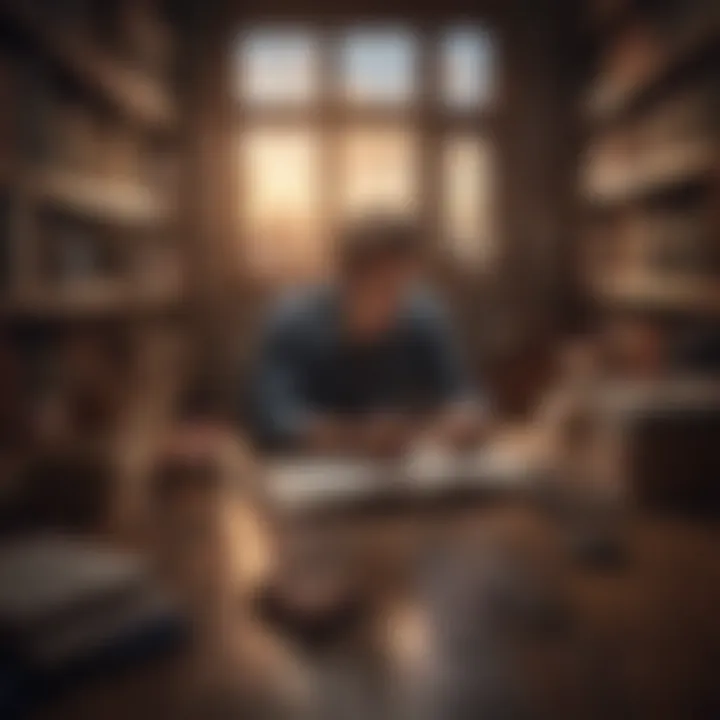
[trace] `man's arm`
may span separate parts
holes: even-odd
[[[436,412],[430,427],[430,436],[452,445],[463,445],[472,444],[481,438],[488,423],[487,404],[481,389],[474,388],[468,376],[450,320],[442,307],[428,303],[422,317],[422,331],[423,343],[428,361],[429,380],[434,391],[436,406]]]
[[[338,417],[314,406],[306,396],[304,380],[313,354],[301,309],[280,307],[267,324],[262,341],[252,391],[253,419],[256,437],[267,447],[324,453],[388,454],[403,446],[408,432],[406,423],[392,415],[363,418]]]
[[[297,310],[283,304],[277,307],[264,327],[251,394],[252,414],[255,433],[263,444],[273,447],[293,446],[301,444],[309,426],[314,423],[315,413],[305,396],[303,378],[308,357],[307,339],[303,336],[302,318]]]
[[[313,359],[312,341],[309,337],[312,331],[313,319],[304,317],[302,309],[285,302],[278,307],[265,327],[258,359],[258,366],[252,389],[253,418],[256,435],[263,445],[270,448],[327,453],[362,451],[365,435],[359,423],[327,413],[324,409],[315,407],[306,394],[305,378]]]

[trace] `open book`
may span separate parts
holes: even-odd
[[[282,512],[312,512],[407,504],[452,497],[472,495],[483,496],[522,493],[535,486],[546,473],[544,468],[510,446],[492,446],[466,453],[455,453],[433,448],[420,448],[397,461],[376,461],[353,459],[296,458],[270,463],[265,488],[271,507]]]

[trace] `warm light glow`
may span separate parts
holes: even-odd
[[[355,217],[364,213],[376,211],[411,212],[417,208],[419,174],[417,166],[417,140],[414,134],[401,129],[387,129],[371,130],[359,129],[350,131],[343,137],[340,152],[341,179],[340,190],[340,205],[342,217]]]
[[[306,272],[320,261],[324,253],[319,201],[319,151],[317,135],[309,131],[259,129],[246,132],[241,145],[241,151],[245,197],[240,208],[245,228],[247,260],[254,269],[263,274]]]
[[[474,264],[485,262],[493,251],[492,233],[491,153],[484,142],[474,137],[457,137],[445,142],[443,158],[443,206],[444,232],[449,248],[460,262]]]

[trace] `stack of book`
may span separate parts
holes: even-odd
[[[21,671],[36,692],[52,691],[83,678],[89,673],[112,669],[122,662],[138,661],[174,646],[182,636],[184,628],[183,616],[177,604],[154,583],[145,564],[135,556],[119,552],[86,540],[54,534],[44,534],[8,540],[0,548],[0,635],[5,652],[16,674]]]

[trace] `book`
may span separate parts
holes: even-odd
[[[268,501],[273,508],[282,512],[297,513],[369,508],[391,504],[402,506],[469,495],[479,497],[510,495],[526,492],[536,486],[546,474],[546,469],[523,453],[506,446],[488,447],[469,453],[452,453],[430,448],[420,449],[395,462],[388,462],[352,459],[287,459],[270,465],[265,486]]]
[[[147,582],[148,572],[143,562],[136,556],[105,548],[87,540],[51,533],[8,539],[0,547],[0,627],[6,636],[15,636],[20,640],[83,616],[103,603],[115,601]]]
[[[118,661],[131,654],[140,659],[150,651],[165,645],[171,646],[183,634],[184,616],[178,604],[171,595],[149,585],[128,597],[115,606],[85,617],[72,624],[60,625],[52,632],[34,636],[26,645],[25,654],[35,668],[41,669],[45,673],[68,675],[72,673],[97,671],[102,664],[109,670]]]
[[[143,657],[154,650],[171,645],[183,635],[185,624],[184,614],[172,595],[156,584],[142,558],[103,546],[94,541],[47,533],[7,541],[0,548],[0,631],[9,649],[20,665],[36,676],[52,682],[67,680],[111,666],[119,660]]]
[[[95,542],[59,535],[44,534],[16,539],[0,545],[0,637],[2,641],[0,660],[0,717],[23,718],[67,689],[101,675],[117,672],[179,649],[187,636],[189,626],[185,614],[173,596],[158,586],[148,574],[144,562],[136,556],[112,550]]]

